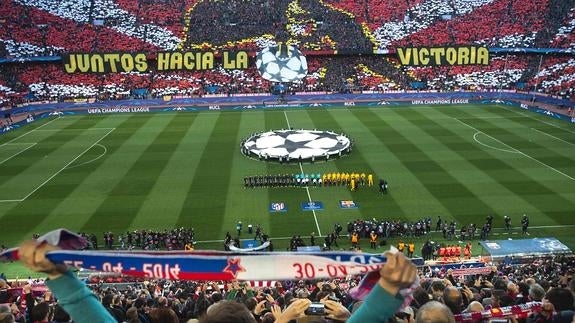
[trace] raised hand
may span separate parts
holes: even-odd
[[[392,295],[396,295],[400,289],[407,288],[416,280],[417,268],[403,253],[398,252],[394,253],[389,251],[385,253],[387,260],[385,265],[381,267],[380,272],[381,277],[379,281],[380,286]]]

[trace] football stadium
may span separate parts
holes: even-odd
[[[0,322],[412,322],[434,318],[442,322],[570,322],[574,319],[575,175],[575,0],[229,0],[6,0],[0,10]]]

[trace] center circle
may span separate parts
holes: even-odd
[[[241,142],[241,150],[244,155],[262,160],[270,161],[289,162],[314,161],[334,159],[350,152],[352,147],[352,142],[346,135],[337,133],[330,131],[299,129],[301,130],[285,129],[281,129],[253,134]]]

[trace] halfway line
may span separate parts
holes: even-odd
[[[315,210],[312,209],[311,212],[312,211],[314,218],[316,226],[319,236],[321,236],[321,230],[318,222],[317,217]],[[291,128],[288,117],[287,116],[286,110],[284,110],[284,114],[288,127],[288,129],[292,129]],[[309,190],[310,189],[306,186],[305,188],[307,193],[309,203],[310,202],[312,202],[312,199]],[[298,163],[300,168],[301,174],[305,174],[304,173],[301,161]]]
[[[287,116],[286,110],[283,111],[285,119],[287,123],[288,129],[291,129],[290,123]]]

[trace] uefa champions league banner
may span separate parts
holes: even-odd
[[[191,107],[186,105],[166,107],[143,106],[139,107],[121,107],[93,108],[79,109],[76,107],[68,109],[61,109],[43,113],[33,118],[37,120],[49,117],[82,114],[104,114],[127,113],[179,112],[209,111],[232,110],[240,110],[286,108],[295,108],[279,104],[271,107],[264,104],[230,105],[219,105],[213,104],[211,105],[195,106]],[[466,104],[462,99],[459,99],[450,101],[455,105],[478,104],[503,104],[530,111],[572,123],[575,123],[575,117],[564,115],[538,107],[530,106],[519,102],[504,100],[468,100]],[[357,102],[357,105],[367,106],[396,107],[413,105],[409,101],[379,100],[380,101]],[[341,103],[334,102],[322,104],[318,103],[298,104],[298,108],[318,107],[331,108],[339,108],[343,107],[351,108],[356,106],[356,101],[346,101]],[[26,119],[15,123],[7,127],[0,128],[0,135],[19,128],[29,123]],[[438,101],[427,102],[423,99],[423,103],[418,103],[415,105],[444,105]],[[41,105],[36,107],[41,109]]]
[[[209,97],[184,97],[172,96],[167,99],[142,99],[103,101],[94,102],[90,99],[73,99],[60,102],[41,101],[25,103],[11,110],[13,115],[24,113],[33,113],[38,114],[48,111],[53,111],[85,113],[89,109],[95,113],[99,113],[97,109],[102,109],[103,113],[112,112],[116,109],[126,112],[125,108],[134,108],[136,113],[145,111],[137,108],[147,108],[151,111],[188,111],[267,108],[316,107],[324,107],[328,108],[346,106],[403,105],[412,103],[417,104],[439,104],[450,99],[452,104],[465,104],[463,100],[467,98],[469,104],[491,104],[499,100],[498,102],[530,101],[535,97],[539,102],[558,106],[562,105],[575,108],[575,103],[537,94],[521,93],[503,91],[501,92],[455,92],[451,93],[423,92],[379,93],[344,94],[330,93],[302,93],[287,96],[287,102],[277,102],[277,97],[269,94],[221,96]]]
[[[479,104],[491,105],[496,104],[505,105],[530,111],[575,124],[575,117],[554,112],[540,107],[518,102],[518,100],[531,100],[533,95],[514,93],[475,92],[473,93],[417,93],[385,94],[335,95],[298,95],[289,97],[289,102],[268,104],[262,101],[262,97],[242,97],[240,101],[248,103],[239,104],[237,97],[224,98],[178,99],[168,102],[161,100],[135,100],[95,102],[91,103],[86,100],[76,102],[54,103],[56,102],[27,104],[11,110],[13,115],[25,113],[35,114],[34,120],[38,120],[47,117],[81,114],[147,113],[152,112],[182,112],[205,111],[267,109],[306,108],[347,108],[351,109],[357,106],[366,106],[395,107],[417,105],[456,105]],[[538,101],[564,105],[571,106],[570,102],[540,96],[536,96]],[[30,123],[26,120],[15,123],[8,127],[0,128],[0,134],[8,132]],[[427,95],[434,98],[426,99]],[[273,98],[266,95],[266,99]],[[477,99],[477,97],[484,97],[484,99]]]

